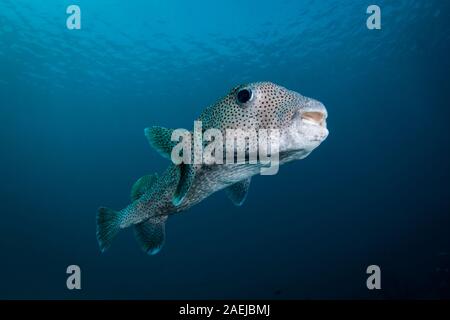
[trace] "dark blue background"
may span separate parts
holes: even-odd
[[[0,0],[0,198],[0,298],[416,298],[449,298],[450,201],[449,196],[450,131],[449,126],[449,4],[444,1],[375,1],[382,8],[382,31],[366,29],[366,8],[374,1],[87,1],[38,1]],[[237,208],[220,192],[188,211],[168,220],[166,245],[159,255],[151,257],[142,253],[129,230],[121,232],[105,255],[99,252],[95,236],[95,214],[101,204],[118,210],[128,204],[131,185],[142,175],[163,170],[169,164],[148,146],[142,131],[146,126],[189,127],[202,110],[237,84],[261,80],[271,81],[324,102],[329,112],[329,138],[305,160],[284,166],[276,176],[255,176],[245,205]],[[365,269],[370,264],[380,265],[382,272],[382,291],[367,291]],[[74,263],[82,268],[82,291],[66,290],[66,267]],[[82,8],[82,30],[66,30],[66,6],[75,3]]]

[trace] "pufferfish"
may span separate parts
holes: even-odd
[[[160,251],[165,241],[165,224],[169,216],[186,210],[218,191],[224,189],[227,195],[234,204],[239,206],[243,204],[248,192],[252,176],[259,174],[261,169],[261,163],[192,164],[183,162],[179,164],[172,163],[161,175],[155,174],[145,175],[136,181],[131,190],[131,203],[126,207],[117,211],[104,207],[99,208],[97,216],[97,239],[102,253],[110,246],[113,239],[121,229],[133,227],[137,241],[146,253],[153,255]],[[270,82],[256,82],[235,87],[225,96],[204,110],[198,120],[202,122],[203,130],[214,128],[223,131],[229,129],[257,130],[264,129],[277,129],[279,133],[278,154],[280,165],[295,160],[304,159],[328,137],[328,131],[326,121],[328,115],[325,106],[320,102]],[[172,139],[173,129],[155,126],[145,129],[145,135],[151,146],[163,156],[170,159],[172,151],[176,143]]]

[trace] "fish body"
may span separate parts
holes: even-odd
[[[136,238],[145,252],[155,255],[163,247],[165,236],[165,222],[169,216],[186,210],[223,188],[233,203],[241,206],[247,195],[252,177],[268,166],[260,161],[253,163],[248,162],[230,163],[224,161],[224,163],[172,163],[161,175],[153,174],[142,177],[134,184],[131,194],[132,203],[118,212],[104,207],[100,208],[97,217],[97,237],[101,251],[106,250],[120,229],[134,227]],[[256,132],[259,139],[263,130],[278,133],[276,146],[279,165],[295,160],[303,159],[324,141],[329,134],[326,125],[327,111],[322,103],[285,88],[269,82],[257,82],[236,87],[216,103],[205,109],[198,119],[202,126],[202,133],[214,128],[225,137],[229,129],[236,130],[241,135],[245,132]],[[162,156],[171,159],[176,142],[172,141],[173,130],[160,127],[145,128],[145,134],[149,142]],[[248,159],[249,155],[249,146],[247,145],[244,153]],[[228,145],[223,144],[223,149],[227,150]]]

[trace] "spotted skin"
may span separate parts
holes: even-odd
[[[322,103],[270,82],[258,82],[235,87],[223,98],[203,111],[198,120],[202,121],[203,130],[214,128],[221,130],[225,136],[225,129],[259,130],[264,129],[277,129],[281,131],[280,146],[280,164],[306,157],[315,148],[329,135],[326,126],[327,111]],[[193,165],[195,175],[192,185],[181,203],[174,205],[172,200],[180,178],[180,170],[176,165],[172,164],[157,178],[155,183],[139,198],[123,209],[118,212],[120,230],[146,221],[165,222],[168,216],[188,209],[213,193],[260,173],[262,164],[247,164],[231,164]],[[303,121],[303,116],[309,113],[322,115],[321,124]],[[250,90],[252,99],[244,103],[238,101],[237,94],[243,90]],[[98,240],[102,248],[101,239]]]

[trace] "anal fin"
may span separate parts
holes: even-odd
[[[135,235],[137,240],[141,246],[144,251],[150,255],[155,255],[160,251],[163,246],[165,239],[165,221],[168,219],[165,217],[163,218],[151,218],[139,224],[135,225]]]

